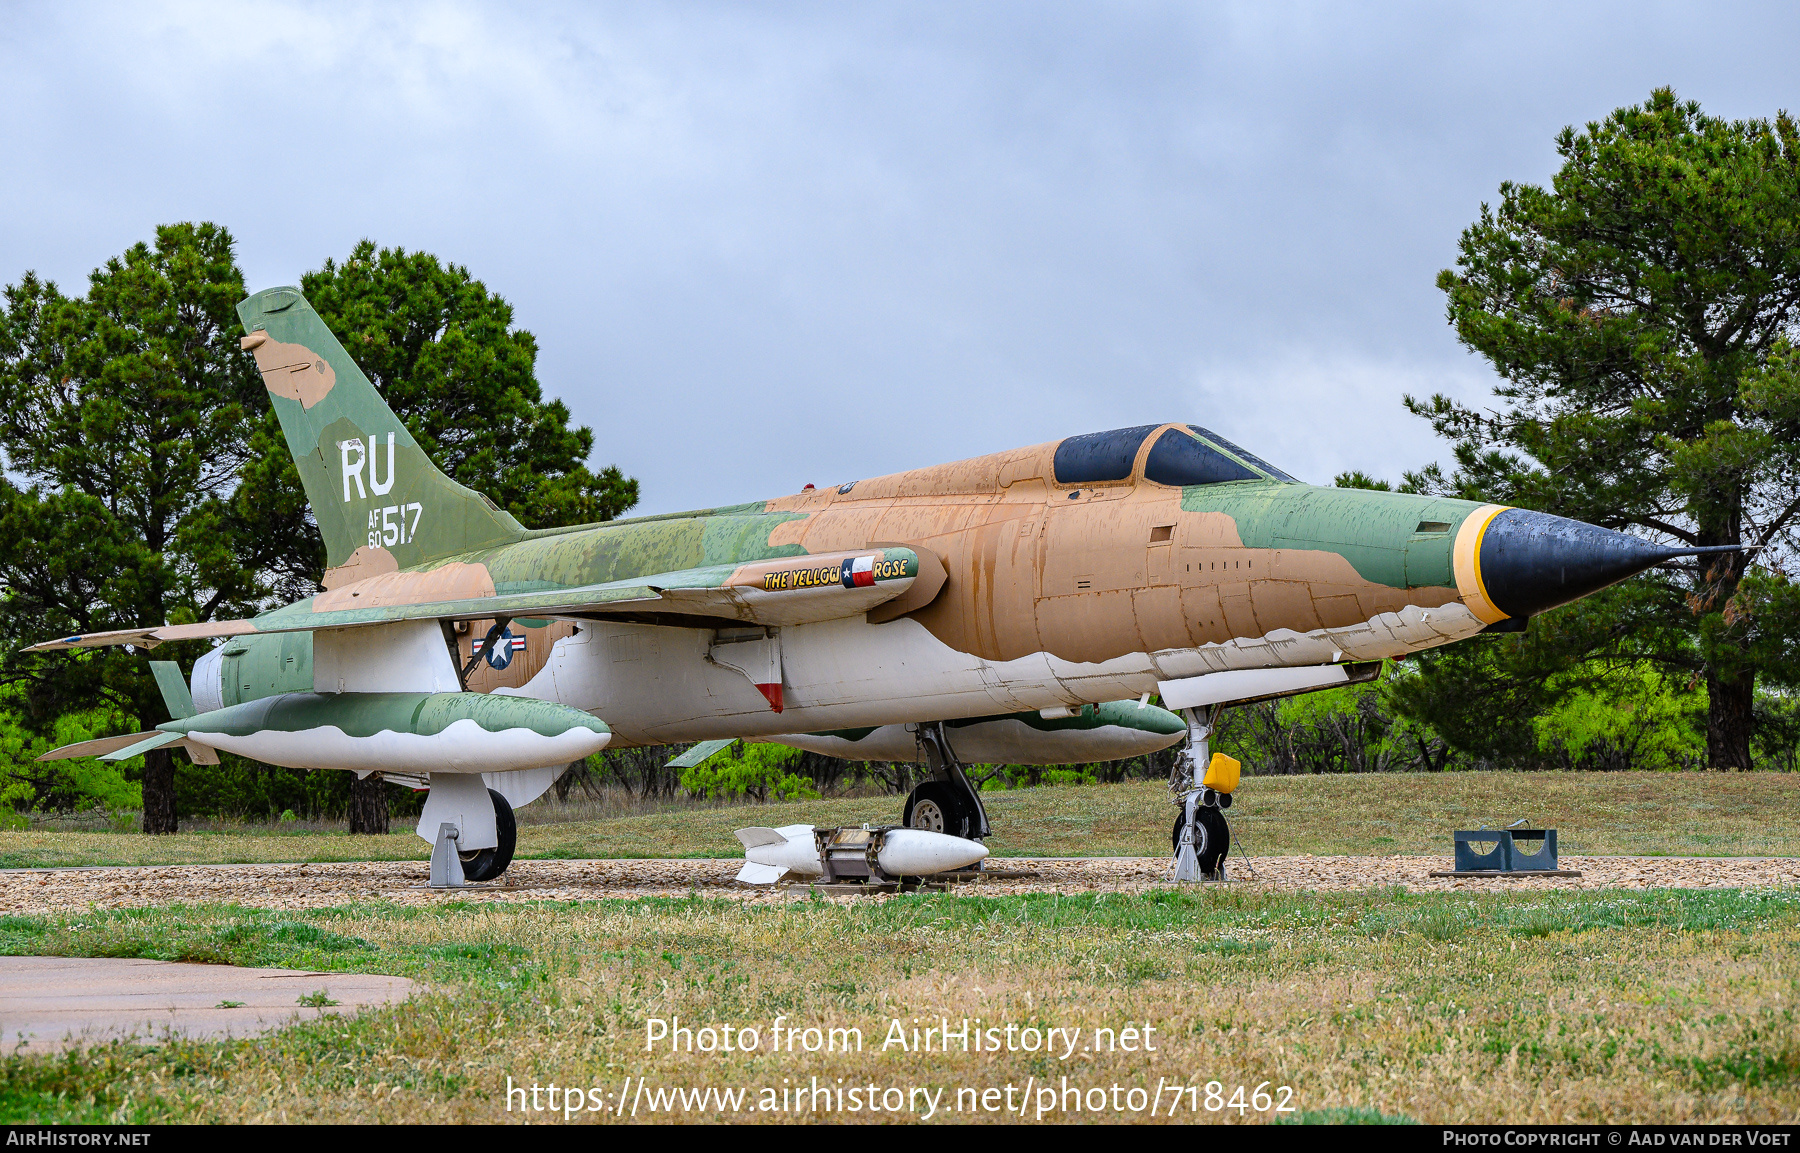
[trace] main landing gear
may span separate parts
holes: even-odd
[[[499,877],[510,864],[516,848],[516,819],[511,805],[499,792],[489,789],[488,794],[494,805],[498,843],[495,847],[459,853],[466,881],[486,881]]]
[[[1179,807],[1172,835],[1174,858],[1171,881],[1225,880],[1224,862],[1229,850],[1230,834],[1222,810],[1230,806],[1232,798],[1203,784],[1210,760],[1209,738],[1217,719],[1219,705],[1182,711],[1189,724],[1188,745],[1176,759],[1169,785]]]
[[[933,779],[920,784],[908,795],[902,821],[903,826],[977,840],[991,836],[991,827],[978,791],[969,782],[962,765],[956,758],[942,722],[918,725],[917,737]]]
[[[462,851],[458,842],[463,835],[454,822],[439,822],[431,860],[429,887],[435,889],[461,888],[467,883],[493,880],[501,875],[510,864],[516,848],[516,820],[510,803],[497,790],[485,789],[487,797],[493,807],[495,819],[496,846]]]

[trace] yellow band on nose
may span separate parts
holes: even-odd
[[[1479,620],[1491,625],[1508,618],[1509,614],[1500,610],[1489,597],[1481,576],[1480,561],[1480,548],[1485,531],[1496,515],[1513,507],[1489,504],[1480,507],[1466,518],[1459,529],[1453,547],[1454,576],[1462,601]]]

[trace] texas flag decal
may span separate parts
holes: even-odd
[[[860,557],[846,559],[843,563],[841,571],[841,583],[845,588],[866,587],[875,585],[874,556],[868,555]]]

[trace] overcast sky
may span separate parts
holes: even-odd
[[[1794,100],[1800,9],[1778,4],[1490,5],[828,4],[384,5],[260,3],[8,4],[0,17],[1,279],[33,269],[79,292],[89,270],[167,221],[204,218],[230,227],[251,289],[286,284],[365,237],[459,261],[509,301],[540,343],[539,380],[596,431],[595,466],[614,462],[643,482],[642,513],[738,502],[1128,424],[1184,419],[1212,427],[1306,480],[1325,483],[1346,467],[1394,478],[1445,450],[1399,403],[1405,392],[1483,396],[1492,374],[1453,340],[1433,278],[1453,260],[1456,237],[1504,179],[1544,181],[1554,169],[1553,135],[1669,84],[1716,115],[1765,118]]]

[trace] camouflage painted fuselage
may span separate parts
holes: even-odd
[[[504,670],[479,663],[468,687],[556,700],[600,715],[623,744],[767,735],[969,717],[1110,701],[1154,691],[1158,682],[1221,670],[1390,658],[1471,635],[1499,618],[1465,570],[1459,590],[1457,540],[1478,533],[1484,507],[1470,502],[1253,479],[1175,487],[1144,479],[1144,457],[1170,424],[1145,435],[1127,478],[1103,483],[1059,483],[1053,443],[741,506],[540,533],[381,577],[385,601],[502,595],[633,580],[673,571],[901,544],[942,559],[947,578],[930,602],[887,621],[853,617],[774,629],[786,708],[777,715],[745,675],[711,658],[743,632],[726,623],[659,617],[515,622],[525,646]],[[309,633],[233,639],[223,654],[221,703],[312,686]],[[274,615],[349,609],[368,578],[347,583]],[[486,621],[464,627],[462,655],[486,632]]]
[[[1535,512],[1431,497],[1307,486],[1203,427],[1175,424],[1119,429],[753,504],[560,530],[529,531],[485,497],[444,476],[298,289],[275,287],[240,302],[238,311],[332,565],[318,596],[250,619],[158,625],[55,638],[30,647],[40,650],[224,638],[192,671],[195,724],[222,708],[283,693],[302,693],[308,709],[364,716],[369,702],[451,697],[467,713],[469,691],[530,696],[595,714],[622,745],[761,736],[840,755],[903,756],[919,722],[963,721],[956,739],[991,756],[1047,763],[1137,755],[1181,739],[1182,719],[1137,701],[1103,711],[1085,707],[1160,691],[1173,708],[1199,707],[1345,683],[1351,662],[1399,656],[1526,620],[1673,557],[1716,550],[1673,547]],[[277,764],[315,765],[290,723],[274,718]],[[343,736],[371,743],[368,764],[381,764],[380,733]],[[570,712],[555,724],[595,732],[590,719]]]

